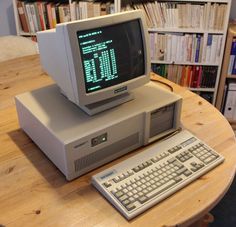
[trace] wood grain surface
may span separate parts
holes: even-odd
[[[201,218],[218,203],[227,191],[234,177],[236,164],[236,146],[234,134],[228,122],[217,109],[203,99],[188,90],[157,76],[151,75],[155,79],[160,80],[172,86],[175,92],[183,97],[183,104],[181,120],[183,127],[189,130],[225,157],[225,162],[196,181],[132,220],[128,221],[91,185],[91,176],[96,173],[143,150],[142,148],[68,183],[63,175],[19,127],[14,100],[15,95],[53,83],[49,76],[42,70],[38,55],[33,55],[0,63],[0,142],[1,146],[0,155],[0,225],[9,227],[22,226],[77,226],[81,227],[100,226],[149,226],[188,226]],[[162,85],[168,90],[168,86]]]

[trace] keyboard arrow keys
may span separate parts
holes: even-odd
[[[142,196],[138,198],[138,201],[142,204],[146,202],[147,200],[148,202],[148,197],[144,196]]]
[[[137,207],[132,203],[131,203],[126,206],[124,207],[129,211],[130,211],[134,209],[135,208]]]

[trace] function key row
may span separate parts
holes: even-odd
[[[168,150],[169,154],[170,152],[171,154],[176,152],[182,148],[182,147],[178,145]]]
[[[150,160],[149,160],[147,161],[146,161],[131,169],[135,172],[138,172],[153,164],[154,163]]]

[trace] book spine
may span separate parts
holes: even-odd
[[[206,56],[205,60],[206,62],[210,62],[211,50],[213,35],[211,34],[209,34],[207,40],[206,52]]]
[[[37,2],[38,11],[39,15],[40,25],[41,23],[41,30],[45,30],[46,29],[46,25],[45,22],[43,9],[42,4],[41,2]]]
[[[35,15],[37,26],[38,31],[42,31],[42,28],[40,18],[39,11],[38,7],[37,2],[34,2],[33,6],[35,13]]]
[[[31,12],[31,9],[29,8],[31,8],[29,3],[25,4],[27,15],[27,16],[29,23],[30,32],[35,33],[35,29],[33,20]]]
[[[236,57],[234,57],[234,61],[232,69],[232,74],[234,74],[235,76],[236,72]]]
[[[201,39],[201,35],[197,35],[196,40],[196,49],[195,58],[195,62],[199,62],[200,51]]]
[[[46,7],[47,11],[48,20],[50,29],[54,28],[53,27],[53,23],[52,12],[52,3],[47,3]]]
[[[228,68],[228,75],[231,75],[233,71],[234,62],[236,54],[236,39],[233,39],[232,42],[230,54],[230,58]]]
[[[30,9],[33,21],[35,32],[39,31],[39,28],[37,19],[35,7],[33,3],[31,4],[30,5]]]
[[[27,18],[25,10],[23,3],[24,5],[24,3],[20,1],[17,1],[17,8],[19,16],[19,18],[21,23],[21,27],[24,32],[29,32],[28,21],[27,23]]]
[[[41,2],[42,5],[43,15],[45,23],[45,29],[50,29],[50,25],[49,24],[47,11],[46,4],[48,3],[44,2]]]
[[[56,10],[55,4],[54,6],[53,4],[51,9],[52,11],[52,20],[53,28],[55,28],[57,23]]]

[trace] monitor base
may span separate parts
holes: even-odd
[[[81,109],[89,115],[91,116],[104,111],[112,108],[134,99],[134,97],[133,93],[125,93],[118,96],[98,102],[86,105],[78,105]]]

